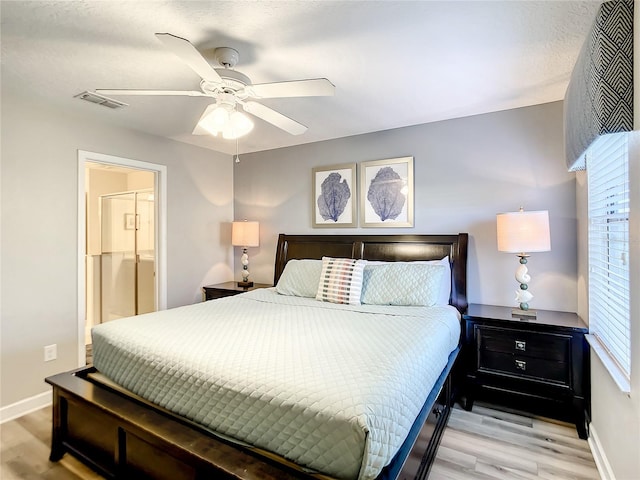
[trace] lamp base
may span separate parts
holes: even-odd
[[[246,288],[253,287],[254,283],[255,282],[249,281],[238,281],[237,283],[238,287]]]
[[[523,310],[519,308],[513,308],[511,314],[512,312],[512,316],[517,317],[525,318],[529,319],[533,319],[537,318],[537,311],[535,310]]]

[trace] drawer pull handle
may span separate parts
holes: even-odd
[[[526,369],[526,362],[524,361],[519,360],[515,360],[516,368],[519,370],[525,371]]]
[[[526,342],[524,341],[515,340],[515,349],[519,351],[526,351]]]

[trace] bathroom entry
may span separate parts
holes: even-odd
[[[85,162],[86,219],[86,308],[85,343],[91,344],[90,330],[93,325],[124,317],[158,310],[155,295],[155,271],[156,267],[155,236],[155,172],[93,162]]]
[[[153,190],[140,190],[136,191],[104,195],[100,197],[101,235],[101,322],[155,311],[154,290],[155,253],[154,248],[154,197]]]

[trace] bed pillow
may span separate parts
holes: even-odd
[[[283,295],[314,298],[317,294],[323,262],[317,259],[291,259],[286,264],[276,286],[276,292]]]
[[[451,292],[451,266],[449,262],[449,257],[447,256],[440,260],[429,261],[425,262],[429,264],[442,265],[445,269],[442,278],[438,298],[435,305],[448,305],[450,300]]]
[[[404,263],[417,264],[424,264],[441,265],[446,268],[442,276],[441,283],[439,290],[438,298],[435,305],[448,305],[450,300],[451,292],[451,268],[448,255],[440,260],[428,260],[409,262],[396,262],[374,261],[369,261],[365,269],[365,280],[367,277],[367,270],[374,267],[376,265],[383,265],[391,263],[396,264]]]
[[[409,306],[432,306],[436,304],[440,293],[441,281],[446,269],[443,265],[412,262],[392,262],[368,267],[364,273],[361,302],[365,304]]]
[[[322,262],[322,268],[318,287],[316,295],[316,299],[322,301],[341,304],[360,305],[360,302],[364,268],[366,264],[366,260],[360,260],[341,258],[323,257]]]

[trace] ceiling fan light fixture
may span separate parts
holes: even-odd
[[[229,122],[230,116],[228,109],[224,107],[220,106],[211,112],[211,114],[205,119],[217,130],[222,130],[227,123]]]
[[[229,114],[227,110],[224,107],[218,106],[202,117],[198,123],[198,126],[202,128],[212,135],[217,136],[219,132],[223,129],[225,124],[228,122]]]
[[[253,129],[254,125],[253,121],[246,115],[237,111],[232,111],[228,117],[226,122],[222,124],[216,122],[216,117],[213,116],[213,112],[201,120],[198,125],[211,134],[216,136],[221,132],[224,139],[237,139],[247,134]],[[217,119],[224,118],[222,113]],[[220,109],[220,108],[213,110],[215,111]]]
[[[198,126],[216,137],[221,131],[224,139],[236,139],[247,134],[252,130],[254,125],[251,119],[243,113],[238,111],[235,97],[231,94],[223,93],[218,96],[216,103],[209,106],[198,123]]]
[[[228,139],[236,139],[249,133],[253,129],[254,125],[250,118],[243,113],[234,110],[229,117],[229,121],[223,130],[223,138]]]
[[[253,130],[253,123],[250,118],[243,113],[237,111],[233,112],[229,118],[229,125],[231,125],[231,129],[235,132],[235,136],[230,138],[236,138],[241,137],[246,134]]]

